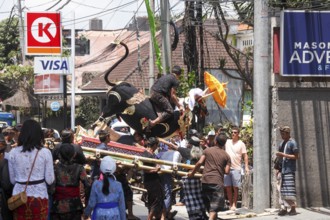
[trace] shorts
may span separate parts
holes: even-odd
[[[230,169],[230,173],[226,175],[224,175],[224,183],[225,187],[228,186],[240,187],[241,185],[241,171],[239,170],[234,169]]]
[[[224,188],[219,185],[215,184],[208,184],[202,183],[202,194],[203,200],[207,210],[210,212],[218,212],[224,210]]]

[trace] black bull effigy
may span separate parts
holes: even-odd
[[[149,119],[155,119],[157,116],[157,107],[153,105],[149,98],[143,94],[134,86],[126,82],[121,82],[113,83],[109,81],[108,77],[111,71],[121,62],[126,58],[129,52],[127,45],[121,42],[120,44],[124,46],[126,50],[125,55],[106,71],[104,78],[107,83],[111,87],[107,94],[108,99],[107,104],[103,109],[103,111],[96,123],[98,123],[108,117],[115,115],[121,118],[131,127],[135,130],[141,133],[145,133],[149,136],[167,137],[178,131],[185,133],[189,125],[192,118],[192,114],[188,107],[184,112],[174,111],[173,115],[165,121],[151,128],[151,130],[147,133],[145,132]],[[198,108],[207,111],[203,99],[200,95],[195,97],[198,99],[198,104],[204,104],[204,108]]]

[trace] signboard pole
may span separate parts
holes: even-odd
[[[75,130],[75,14],[73,11],[73,23],[71,31],[71,57],[73,66],[72,70],[73,69],[71,77],[71,126],[72,130]]]
[[[65,130],[67,127],[67,77],[66,75],[62,75],[63,79],[63,118],[64,123],[63,125]]]

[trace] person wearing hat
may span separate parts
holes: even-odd
[[[176,95],[176,91],[179,85],[179,78],[182,73],[182,70],[180,66],[174,66],[171,74],[167,74],[160,77],[154,84],[151,88],[151,93],[150,100],[159,108],[162,113],[157,118],[153,120],[149,120],[149,129],[158,124],[169,118],[173,115],[174,111],[172,105],[172,103],[180,109],[180,112],[183,108],[178,99]]]
[[[278,147],[278,151],[276,155],[279,160],[281,165],[279,167],[275,167],[277,176],[278,183],[280,191],[280,198],[279,203],[280,201],[281,208],[278,215],[282,216],[287,215],[297,215],[296,208],[296,193],[295,180],[296,162],[299,157],[299,149],[296,141],[292,138],[290,134],[291,130],[289,126],[283,126],[279,128],[280,134],[283,140]],[[286,210],[290,208],[289,212]]]
[[[216,135],[214,130],[210,130],[208,133],[206,142],[207,146],[207,147],[211,147],[214,146],[215,142],[214,144],[215,139],[215,135]]]
[[[53,220],[67,219],[76,220],[80,220],[83,213],[83,205],[80,198],[80,181],[84,186],[85,194],[89,196],[90,184],[84,166],[73,162],[75,154],[75,150],[73,145],[68,143],[63,143],[59,150],[59,162],[54,165],[55,177],[55,191],[53,195],[53,199],[51,207],[51,214]]]
[[[101,173],[103,174],[103,180],[97,180],[93,183],[89,200],[88,204],[84,212],[84,219],[88,219],[90,215],[92,220],[98,220],[96,219],[108,220],[117,219],[122,220],[126,220],[125,203],[124,193],[120,182],[116,181],[114,174],[116,170],[116,162],[111,156],[107,156],[102,159],[100,166]]]
[[[225,202],[224,193],[224,174],[230,172],[231,159],[224,149],[227,138],[225,134],[221,132],[216,138],[216,146],[211,147],[204,150],[203,154],[199,160],[195,165],[194,169],[190,173],[189,171],[188,177],[193,177],[200,167],[204,164],[204,168],[202,178],[202,193],[205,206],[209,213],[209,219],[213,220],[217,219],[217,214],[220,210],[224,209],[224,200]]]

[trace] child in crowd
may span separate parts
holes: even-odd
[[[89,200],[88,205],[85,210],[84,215],[84,219],[88,219],[88,217],[92,214],[91,220],[101,219],[104,220],[126,220],[125,203],[124,193],[120,182],[118,182],[114,176],[114,172],[116,171],[116,161],[109,156],[107,156],[102,159],[100,167],[101,172],[103,175],[103,180],[97,180],[93,183]]]

